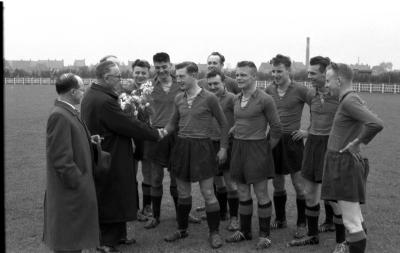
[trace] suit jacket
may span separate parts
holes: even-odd
[[[60,101],[56,101],[48,119],[47,126],[46,146],[47,168],[47,177],[45,198],[44,205],[44,226],[43,241],[53,250],[78,250],[82,249],[93,248],[99,245],[99,230],[96,194],[93,176],[93,159],[90,140],[90,135],[86,127],[80,119],[77,111],[67,104]]]
[[[158,131],[137,120],[129,118],[127,114],[123,112],[118,103],[118,96],[112,91],[100,85],[93,83],[85,95],[82,101],[81,108],[82,118],[87,125],[92,134],[98,134],[104,138],[101,144],[103,150],[111,153],[111,167],[108,174],[101,178],[96,178],[96,188],[98,200],[100,223],[121,222],[131,221],[136,219],[137,207],[137,195],[136,176],[131,138],[138,140],[150,140],[155,141],[159,139]]]

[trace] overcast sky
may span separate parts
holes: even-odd
[[[218,51],[225,55],[227,64],[233,67],[239,60],[252,60],[258,65],[262,62],[268,61],[278,53],[290,56],[295,61],[305,61],[306,36],[311,38],[311,56],[319,55],[328,56],[336,62],[355,63],[359,62],[371,65],[376,65],[383,61],[393,63],[395,69],[400,69],[400,7],[396,0],[376,0],[354,1],[346,0],[323,1],[312,0],[308,1],[226,0],[189,0],[95,1],[73,0],[66,1],[26,0],[5,0],[4,11],[5,58],[9,60],[30,59],[64,59],[64,64],[72,64],[75,59],[86,59],[86,64],[96,63],[102,56],[109,54],[117,55],[123,62],[139,58],[151,61],[153,53],[164,51],[170,54],[173,63],[189,60],[199,63],[205,63],[208,55],[213,51]]]

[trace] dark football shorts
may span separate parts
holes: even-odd
[[[367,158],[363,158],[358,154],[353,154],[347,151],[342,153],[335,151],[329,151],[328,149],[326,155],[323,174],[321,198],[325,200],[339,200],[353,202],[365,203],[366,199],[366,183],[369,170],[369,163]]]
[[[267,139],[257,140],[246,140],[234,139],[232,147],[232,154],[230,166],[231,177],[239,183],[244,184],[248,184],[257,183],[269,178],[273,178],[275,176],[275,172],[273,160],[272,153],[269,141]]]

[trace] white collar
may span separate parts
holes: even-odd
[[[77,110],[77,108],[75,106],[68,102],[59,98],[57,100],[66,104],[70,106],[70,108],[71,106],[73,110]]]

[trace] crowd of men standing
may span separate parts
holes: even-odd
[[[336,231],[335,253],[346,252],[347,247],[351,253],[365,252],[367,228],[359,205],[365,202],[366,179],[369,171],[368,160],[360,155],[360,144],[368,144],[383,127],[382,121],[366,107],[365,102],[351,89],[353,74],[349,65],[332,63],[328,57],[317,56],[311,59],[308,76],[314,88],[310,89],[290,79],[291,59],[279,54],[271,60],[273,83],[264,90],[256,87],[257,68],[251,60],[237,62],[234,80],[223,74],[224,56],[214,51],[207,59],[209,71],[204,79],[197,80],[198,68],[194,62],[184,62],[173,66],[167,53],[162,52],[152,56],[156,76],[150,79],[150,64],[144,60],[136,60],[132,66],[133,83],[122,85],[118,59],[114,56],[104,57],[96,67],[96,81],[85,90],[81,77],[73,74],[62,74],[55,84],[58,96],[48,119],[46,144],[47,156],[47,181],[45,197],[44,243],[56,252],[80,252],[84,249],[96,248],[98,252],[119,252],[118,245],[135,243],[134,239],[127,236],[127,222],[135,220],[146,221],[144,228],[154,230],[161,222],[164,168],[170,172],[170,193],[176,210],[177,230],[163,238],[167,242],[179,241],[189,235],[187,231],[189,222],[197,223],[201,221],[191,214],[192,205],[191,184],[198,181],[205,205],[204,209],[209,231],[208,241],[212,248],[220,248],[224,243],[219,231],[221,220],[228,220],[227,230],[234,232],[224,240],[229,244],[253,239],[252,219],[254,207],[251,186],[255,194],[259,229],[256,249],[266,249],[272,245],[270,230],[287,228],[285,175],[289,175],[296,193],[297,221],[293,240],[287,243],[290,247],[319,244],[319,232]],[[149,79],[153,85],[149,107],[139,111],[139,115],[134,115],[121,109],[119,95],[137,89]],[[109,172],[99,172],[95,161],[101,153],[96,149],[99,145],[112,156]],[[308,130],[299,128],[305,103],[310,106],[310,120]],[[142,165],[142,209],[139,208],[137,173],[139,160]],[[321,199],[325,199],[326,221],[318,227]],[[268,190],[268,183],[271,178],[274,190],[272,198]],[[275,219],[271,220],[274,207]]]

